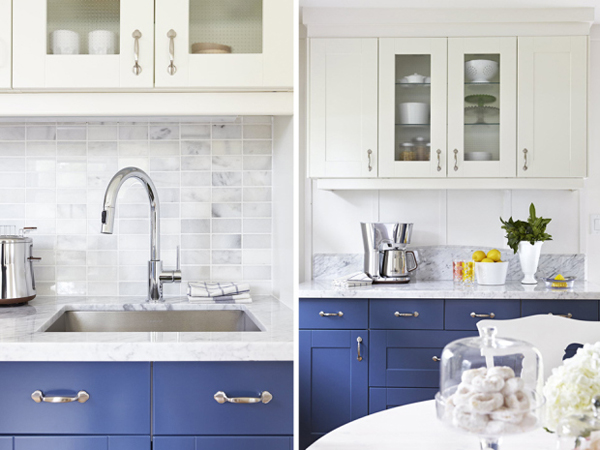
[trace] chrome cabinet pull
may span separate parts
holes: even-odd
[[[363,360],[363,357],[361,355],[360,348],[362,341],[364,340],[360,337],[357,338],[358,348],[358,353],[357,359],[359,362]]]
[[[439,149],[436,151],[437,155],[437,170],[438,172],[442,170],[441,163],[441,149]]]
[[[569,313],[565,314],[557,314],[555,315],[557,316],[567,318],[571,318],[573,317],[572,313]],[[556,314],[554,314],[550,312],[551,313],[547,313],[550,315],[554,315]]]
[[[132,34],[133,39],[134,37],[134,65],[132,70],[135,75],[137,76],[141,74],[142,70],[142,68],[139,63],[139,53],[140,55],[139,46],[139,40],[142,36],[142,33],[138,30],[136,29]]]
[[[368,170],[371,171],[372,171],[372,164],[371,157],[372,153],[373,153],[371,149],[368,149],[367,153],[368,155]]]
[[[523,150],[524,158],[524,163],[523,170],[526,171],[528,170],[528,164],[527,157],[528,151],[525,147]]]
[[[470,312],[470,317],[475,318],[491,318],[491,319],[495,318],[495,313],[483,314],[479,314],[474,312]]]
[[[435,362],[440,362],[441,360],[442,359],[436,356],[433,356],[432,359]]]
[[[401,313],[397,311],[394,313],[395,317],[419,317],[419,313],[416,311],[412,313]]]
[[[30,395],[34,402],[39,403],[43,402],[50,403],[68,403],[75,402],[84,403],[89,400],[90,396],[86,391],[79,391],[76,397],[72,397],[58,396],[50,397],[45,397],[42,391],[36,390]]]
[[[456,149],[455,148],[453,152],[454,154],[454,160],[455,164],[454,165],[454,171],[458,171],[458,150]]]
[[[228,403],[243,404],[251,404],[260,403],[267,404],[273,399],[273,395],[267,391],[261,392],[260,397],[235,397],[229,398],[224,391],[219,391],[214,395],[214,399],[220,404]]]
[[[177,35],[177,33],[172,29],[166,34],[170,41],[169,44],[169,55],[170,63],[167,69],[168,73],[172,76],[177,72],[177,68],[174,64],[175,52],[175,44],[174,40]]]
[[[340,311],[336,313],[326,313],[322,311],[318,314],[322,317],[341,317],[344,315],[342,311]]]

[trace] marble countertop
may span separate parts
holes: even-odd
[[[406,284],[386,285],[380,284],[349,288],[333,286],[333,280],[319,280],[299,284],[299,298],[426,298],[433,299],[437,298],[446,299],[458,298],[463,299],[550,299],[560,300],[581,299],[600,299],[600,285],[583,281],[575,282],[574,288],[566,290],[546,289],[542,282],[535,285],[523,285],[519,282],[508,282],[502,286],[483,286],[475,285],[469,288],[465,287],[455,287],[453,281],[412,281]]]
[[[209,305],[191,303],[185,298],[172,298],[158,304],[147,303],[144,298],[132,297],[38,297],[27,305],[0,308],[0,361],[252,361],[284,361],[293,360],[293,311],[273,296],[253,296],[253,302],[249,304]],[[74,333],[62,332],[48,333],[43,331],[65,310],[189,310],[226,309],[245,310],[260,326],[264,331],[258,332],[207,332],[203,333],[185,332]]]

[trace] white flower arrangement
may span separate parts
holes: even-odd
[[[593,431],[589,437],[585,438],[580,442],[578,447],[576,447],[576,450],[600,450],[600,431]]]
[[[543,392],[546,398],[546,427],[550,430],[556,430],[561,418],[574,414],[579,414],[590,410],[591,401],[594,396],[600,394],[600,342],[593,344],[586,344],[578,350],[575,356],[564,361],[563,365],[553,370],[544,387]]]

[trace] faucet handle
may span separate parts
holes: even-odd
[[[176,267],[176,271],[177,271],[181,272],[180,267],[181,258],[180,253],[180,247],[178,244],[177,249],[177,254]]]
[[[161,282],[166,283],[181,283],[182,279],[182,273],[180,267],[180,246],[177,246],[177,263],[176,270],[165,271],[161,272],[159,278]]]

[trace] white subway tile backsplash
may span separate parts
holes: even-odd
[[[38,293],[49,295],[146,295],[150,241],[149,202],[143,187],[133,180],[124,183],[120,193],[113,236],[100,233],[100,215],[106,186],[117,170],[130,166],[139,167],[149,173],[158,189],[161,206],[161,258],[166,269],[174,268],[176,259],[176,247],[180,245],[184,284],[165,286],[165,295],[184,295],[188,280],[251,281],[253,292],[269,293],[271,284],[272,146],[272,118],[268,116],[248,116],[243,118],[215,117],[192,123],[96,122],[0,124],[0,224],[39,227],[32,235],[35,255],[44,258],[35,265]]]

